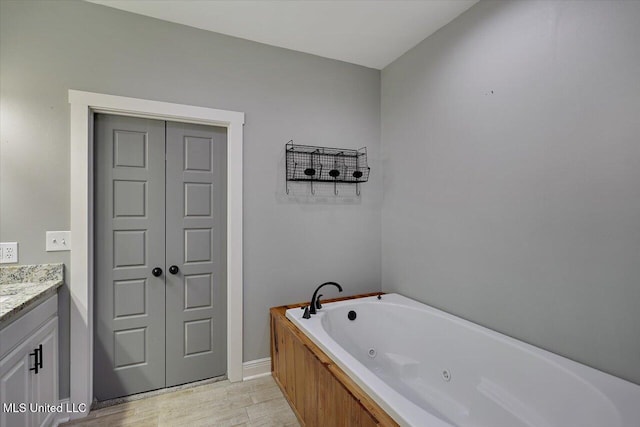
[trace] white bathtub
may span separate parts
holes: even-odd
[[[325,304],[312,319],[302,319],[302,309],[291,309],[285,314],[328,355],[394,419],[401,425],[427,427],[455,426],[462,427],[640,427],[640,386],[631,383],[469,322],[397,294],[386,294],[380,299],[370,297]],[[350,310],[358,315],[354,321],[348,319]]]

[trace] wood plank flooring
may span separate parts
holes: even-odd
[[[243,382],[231,383],[226,380],[124,403],[91,411],[86,418],[66,423],[60,426],[75,426],[122,427],[129,426],[144,427],[159,426],[164,427],[179,426],[183,427],[210,426],[220,427],[231,426],[255,427],[282,426],[299,426],[297,419],[271,375]]]

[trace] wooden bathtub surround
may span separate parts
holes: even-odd
[[[271,351],[272,375],[285,396],[301,424],[308,427],[339,426],[351,427],[364,426],[399,426],[396,422],[379,406],[338,366],[284,315],[287,309],[306,306],[309,302],[270,308],[271,330]],[[331,302],[383,294],[377,292],[323,301]]]

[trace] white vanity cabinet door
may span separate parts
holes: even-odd
[[[0,331],[0,338],[3,347],[0,351],[4,354],[0,362],[0,427],[44,427],[52,425],[57,413],[50,411],[50,405],[58,405],[58,333],[57,296],[53,296],[24,315]],[[36,375],[34,352],[39,349],[42,344],[41,366]]]
[[[31,342],[29,341],[21,345],[0,361],[0,401],[3,406],[0,410],[0,426],[5,427],[23,427],[31,425],[29,407],[20,407],[20,404],[27,404],[31,399],[31,372],[29,371]],[[5,405],[12,405],[10,408]]]
[[[31,401],[39,405],[58,405],[58,320],[55,316],[41,328],[31,340],[33,349],[38,348],[42,344],[42,368],[39,369],[37,375],[31,370],[32,390]],[[37,427],[49,426],[56,414],[53,412],[40,409],[32,414],[32,426]]]

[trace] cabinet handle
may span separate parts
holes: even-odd
[[[39,369],[43,369],[43,359],[42,354],[43,356],[42,344],[40,344],[38,348],[34,349],[34,353],[30,353],[30,356],[34,356],[34,367],[29,369],[36,372],[34,373],[38,375]]]

